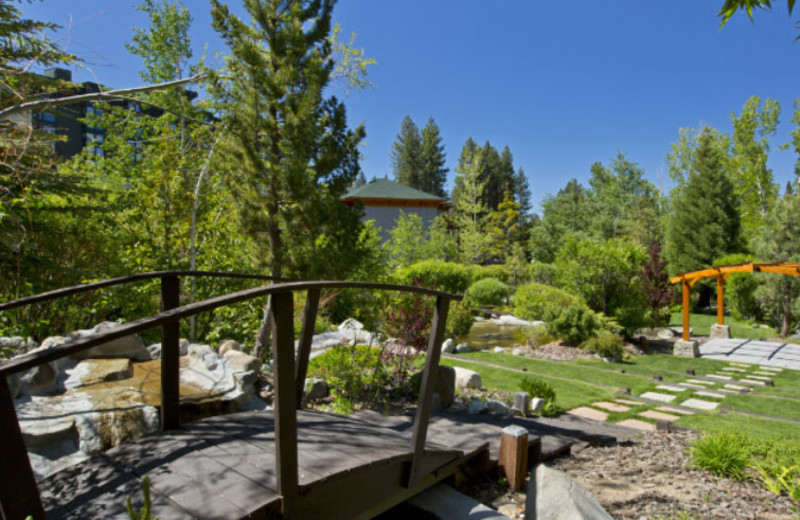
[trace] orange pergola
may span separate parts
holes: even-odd
[[[717,286],[717,324],[724,325],[724,283],[729,274],[740,272],[761,272],[800,276],[800,263],[790,262],[753,262],[741,264],[713,267],[701,270],[679,274],[669,280],[672,284],[681,283],[682,287],[683,341],[689,341],[689,298],[691,287],[700,280],[716,276]]]

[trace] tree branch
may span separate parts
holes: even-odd
[[[12,115],[29,110],[34,110],[43,109],[52,106],[58,106],[93,100],[111,100],[135,93],[145,92],[163,89],[197,81],[205,77],[206,73],[200,73],[187,78],[152,85],[82,94],[51,99],[45,99],[17,104],[4,109],[0,111],[0,120],[5,119]]]

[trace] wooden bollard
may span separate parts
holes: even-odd
[[[498,466],[501,472],[506,478],[512,491],[518,491],[523,488],[527,471],[528,455],[528,431],[520,426],[512,425],[504,428],[501,433],[501,440],[498,461]]]

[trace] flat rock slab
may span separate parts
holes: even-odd
[[[710,374],[706,377],[717,379],[728,381],[733,379],[733,377],[729,375],[721,374]]]
[[[749,368],[753,365],[750,364],[742,363],[731,363],[732,366],[743,368]]]
[[[510,518],[457,491],[446,484],[439,484],[415,496],[408,501],[413,506],[428,512],[443,520],[477,519],[486,520],[505,520]]]
[[[630,410],[630,407],[619,404],[606,402],[594,402],[591,406],[599,408],[613,412],[626,412]]]
[[[670,394],[666,394],[654,392],[644,392],[640,397],[651,400],[668,403],[673,401],[677,397]]]
[[[666,406],[656,407],[655,411],[656,410],[672,414],[689,415],[694,415],[695,412],[678,408]]]
[[[644,404],[644,403],[627,399],[615,399],[615,402],[626,405],[635,406],[640,406]]]
[[[687,379],[687,383],[697,384],[701,385],[712,386],[717,384],[717,382],[713,381],[694,379]]]
[[[639,420],[635,419],[628,419],[615,423],[619,425],[643,431],[650,432],[655,432],[656,428],[654,424]]]
[[[771,374],[769,377],[760,375],[749,375],[748,378],[749,379],[766,381],[771,380],[773,376]]]
[[[731,390],[741,391],[742,390],[750,390],[749,387],[733,384],[726,384],[725,383],[724,388]]]
[[[755,375],[767,376],[774,377],[777,373],[778,372],[763,371],[756,371],[752,373]],[[753,377],[755,376],[750,376]]]
[[[761,370],[773,372],[779,372],[783,371],[783,369],[778,367],[766,366],[758,366],[759,370]]]
[[[702,400],[700,399],[690,398],[681,403],[681,406],[701,410],[713,410],[718,407],[719,403]]]
[[[694,394],[705,397],[720,398],[724,398],[725,396],[723,393],[707,391],[698,391]]]
[[[728,372],[747,372],[748,370],[742,368],[734,367],[724,367],[720,370]]]
[[[666,384],[662,385],[657,385],[656,389],[669,391],[674,392],[682,392],[686,391],[686,388],[675,385],[671,385]]]
[[[765,385],[765,381],[760,380],[748,379],[744,378],[746,379],[740,379],[739,382],[745,384],[755,385],[759,385],[763,386]]]
[[[708,387],[709,386],[692,383],[686,382],[684,383],[679,383],[679,384],[682,388],[695,389],[707,389]]]
[[[637,415],[647,418],[658,420],[673,421],[677,420],[681,417],[674,415],[653,410],[649,410],[640,413]]]
[[[581,407],[574,409],[567,412],[568,414],[575,415],[581,417],[598,421],[604,421],[608,418],[608,414],[591,408],[585,407]]]

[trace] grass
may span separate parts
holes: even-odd
[[[762,340],[779,337],[778,332],[773,328],[762,326],[755,328],[745,322],[741,322],[730,316],[725,316],[724,321],[730,328],[732,337],[750,339],[758,339]],[[690,327],[695,335],[709,336],[710,332],[711,326],[717,322],[716,315],[696,313],[690,313]],[[674,327],[682,327],[682,313],[672,313],[669,326]]]

